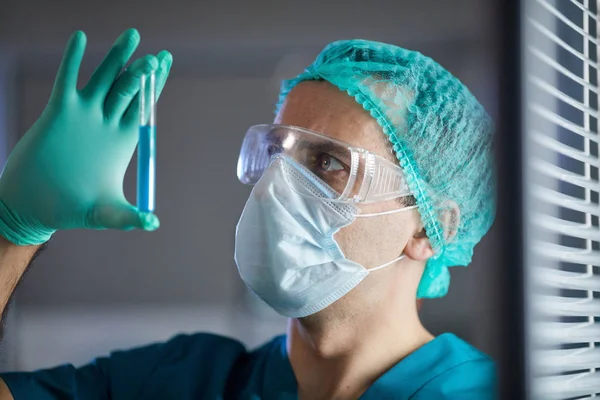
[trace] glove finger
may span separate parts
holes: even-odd
[[[76,31],[70,38],[67,45],[54,83],[53,96],[62,96],[67,93],[76,91],[79,70],[86,46],[86,35],[81,31]]]
[[[147,75],[158,68],[158,60],[156,56],[152,55],[148,55],[134,61],[128,69],[121,74],[111,89],[108,95],[105,103],[104,114],[107,119],[118,119],[120,120],[140,88],[140,79],[143,75]]]
[[[108,93],[118,75],[138,46],[140,41],[140,36],[137,30],[133,29],[128,29],[117,39],[108,53],[102,62],[96,69],[92,75],[88,84],[83,90],[84,97],[92,98],[97,97],[103,101]]]
[[[163,90],[171,70],[172,65],[173,61],[173,57],[171,53],[165,50],[158,53],[158,58],[163,66],[161,73],[157,75],[156,89],[157,95],[157,101],[160,96]]]
[[[173,60],[172,54],[167,51],[161,51],[158,55],[159,66],[156,72],[156,97],[158,101],[170,73]],[[129,106],[123,118],[122,123],[125,126],[132,126],[138,123],[139,119],[140,97],[138,92]]]
[[[116,229],[125,230],[140,229],[148,231],[157,230],[160,224],[158,217],[152,213],[142,212],[127,202],[125,202],[114,204],[103,204],[97,205],[91,214],[89,223],[89,227],[95,229]]]

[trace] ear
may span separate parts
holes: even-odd
[[[421,226],[419,231],[413,235],[406,245],[403,253],[409,258],[415,261],[424,261],[430,258],[434,253],[428,238],[423,227]]]
[[[404,254],[411,259],[417,261],[425,261],[434,255],[434,252],[425,231],[421,225],[421,228],[408,242],[404,250]],[[444,235],[447,242],[451,242],[456,235],[460,221],[460,210],[457,204],[454,201],[448,200],[443,203],[443,210],[440,216],[440,222],[444,230]]]
[[[443,210],[440,217],[440,221],[444,230],[444,236],[447,244],[453,240],[457,233],[460,222],[460,210],[457,203],[451,200],[446,200],[443,204]]]

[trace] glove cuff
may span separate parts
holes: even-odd
[[[48,241],[56,230],[48,229],[43,227],[38,224],[21,217],[14,213],[0,200],[0,235],[1,235],[14,244],[23,246],[28,245],[38,245]]]

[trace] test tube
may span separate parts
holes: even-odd
[[[137,206],[140,211],[149,212],[154,212],[155,208],[155,170],[156,162],[155,158],[156,154],[156,102],[155,73],[153,72],[149,75],[143,75],[140,79],[140,119],[139,132],[138,155],[137,184]]]

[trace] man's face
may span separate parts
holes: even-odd
[[[275,120],[276,124],[291,125],[312,130],[377,154],[397,164],[397,160],[390,148],[388,141],[375,119],[358,104],[353,98],[327,82],[315,81],[307,81],[299,84],[289,93]],[[389,262],[400,256],[409,242],[423,230],[418,212],[414,209],[392,214],[363,218],[357,218],[355,222],[341,229],[334,237],[347,258],[360,264],[369,269]],[[386,290],[394,290],[398,285],[385,285],[385,281],[401,279],[406,269],[392,266],[371,275],[359,286],[363,290],[368,289],[384,297]],[[363,213],[373,213],[401,208],[401,204],[396,199],[389,202],[359,206]],[[360,296],[361,290],[354,290],[342,300]]]

